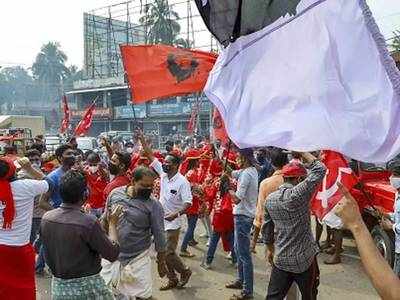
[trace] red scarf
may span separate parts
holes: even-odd
[[[0,160],[7,163],[9,165],[9,169],[7,173],[4,177],[0,178],[0,199],[1,203],[5,206],[3,213],[3,229],[12,229],[12,223],[15,217],[15,207],[13,195],[11,190],[10,179],[15,175],[16,169],[14,163],[10,160],[5,158],[1,158]]]

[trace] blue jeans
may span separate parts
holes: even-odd
[[[243,284],[243,293],[247,295],[253,295],[253,280],[254,275],[252,257],[250,251],[250,234],[253,223],[253,218],[248,217],[243,215],[234,215],[234,227],[235,235],[234,239],[235,249],[238,261],[238,281]]]
[[[399,277],[400,277],[400,253],[395,253],[394,269],[394,273]]]
[[[194,239],[194,233],[198,219],[198,215],[187,215],[188,223],[188,227],[183,240],[181,247],[181,251],[186,251],[188,246],[188,243]]]
[[[214,258],[214,257],[217,247],[219,241],[221,236],[221,234],[213,231],[211,237],[210,244],[207,253],[206,264],[211,264]],[[234,246],[234,233],[232,230],[227,236],[230,246],[232,254],[232,262],[236,264],[237,260],[235,253]]]

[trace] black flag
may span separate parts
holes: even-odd
[[[196,4],[203,19],[206,25],[210,31],[222,45],[226,46],[241,36],[250,34],[259,30],[273,23],[281,17],[288,15],[295,15],[298,4],[302,0],[213,0],[195,0]]]

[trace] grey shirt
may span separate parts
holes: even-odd
[[[286,183],[281,186],[279,190],[269,195],[267,198],[265,206],[265,222],[262,228],[263,237],[266,244],[271,244],[275,241],[276,256],[274,262],[276,267],[284,271],[295,273],[301,273],[307,270],[311,265],[317,253],[317,246],[312,233],[310,219],[310,203],[313,195],[317,187],[322,181],[326,172],[326,167],[320,161],[315,161],[310,165],[311,170],[306,179],[296,186]]]
[[[234,206],[233,213],[235,215],[244,215],[254,219],[257,204],[258,196],[258,170],[254,167],[250,167],[248,168],[232,172],[232,177],[238,180],[236,195],[236,197],[240,199],[240,203]]]
[[[119,261],[123,264],[127,264],[131,260],[150,248],[152,241],[152,237],[154,237],[155,249],[158,253],[166,250],[166,243],[164,233],[164,212],[160,202],[150,199],[130,198],[126,192],[127,187],[124,186],[113,190],[109,197],[108,204],[110,210],[112,205],[119,204],[124,207],[124,213],[118,224],[118,239],[120,243],[120,250]]]

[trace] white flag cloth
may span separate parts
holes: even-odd
[[[400,76],[368,7],[364,0],[299,0],[296,16],[286,15],[261,30],[238,39],[223,51],[209,76],[205,91],[209,99],[216,105],[224,120],[230,137],[240,148],[260,146],[272,146],[299,151],[310,151],[324,149],[334,150],[352,158],[367,162],[386,162],[400,152]]]

